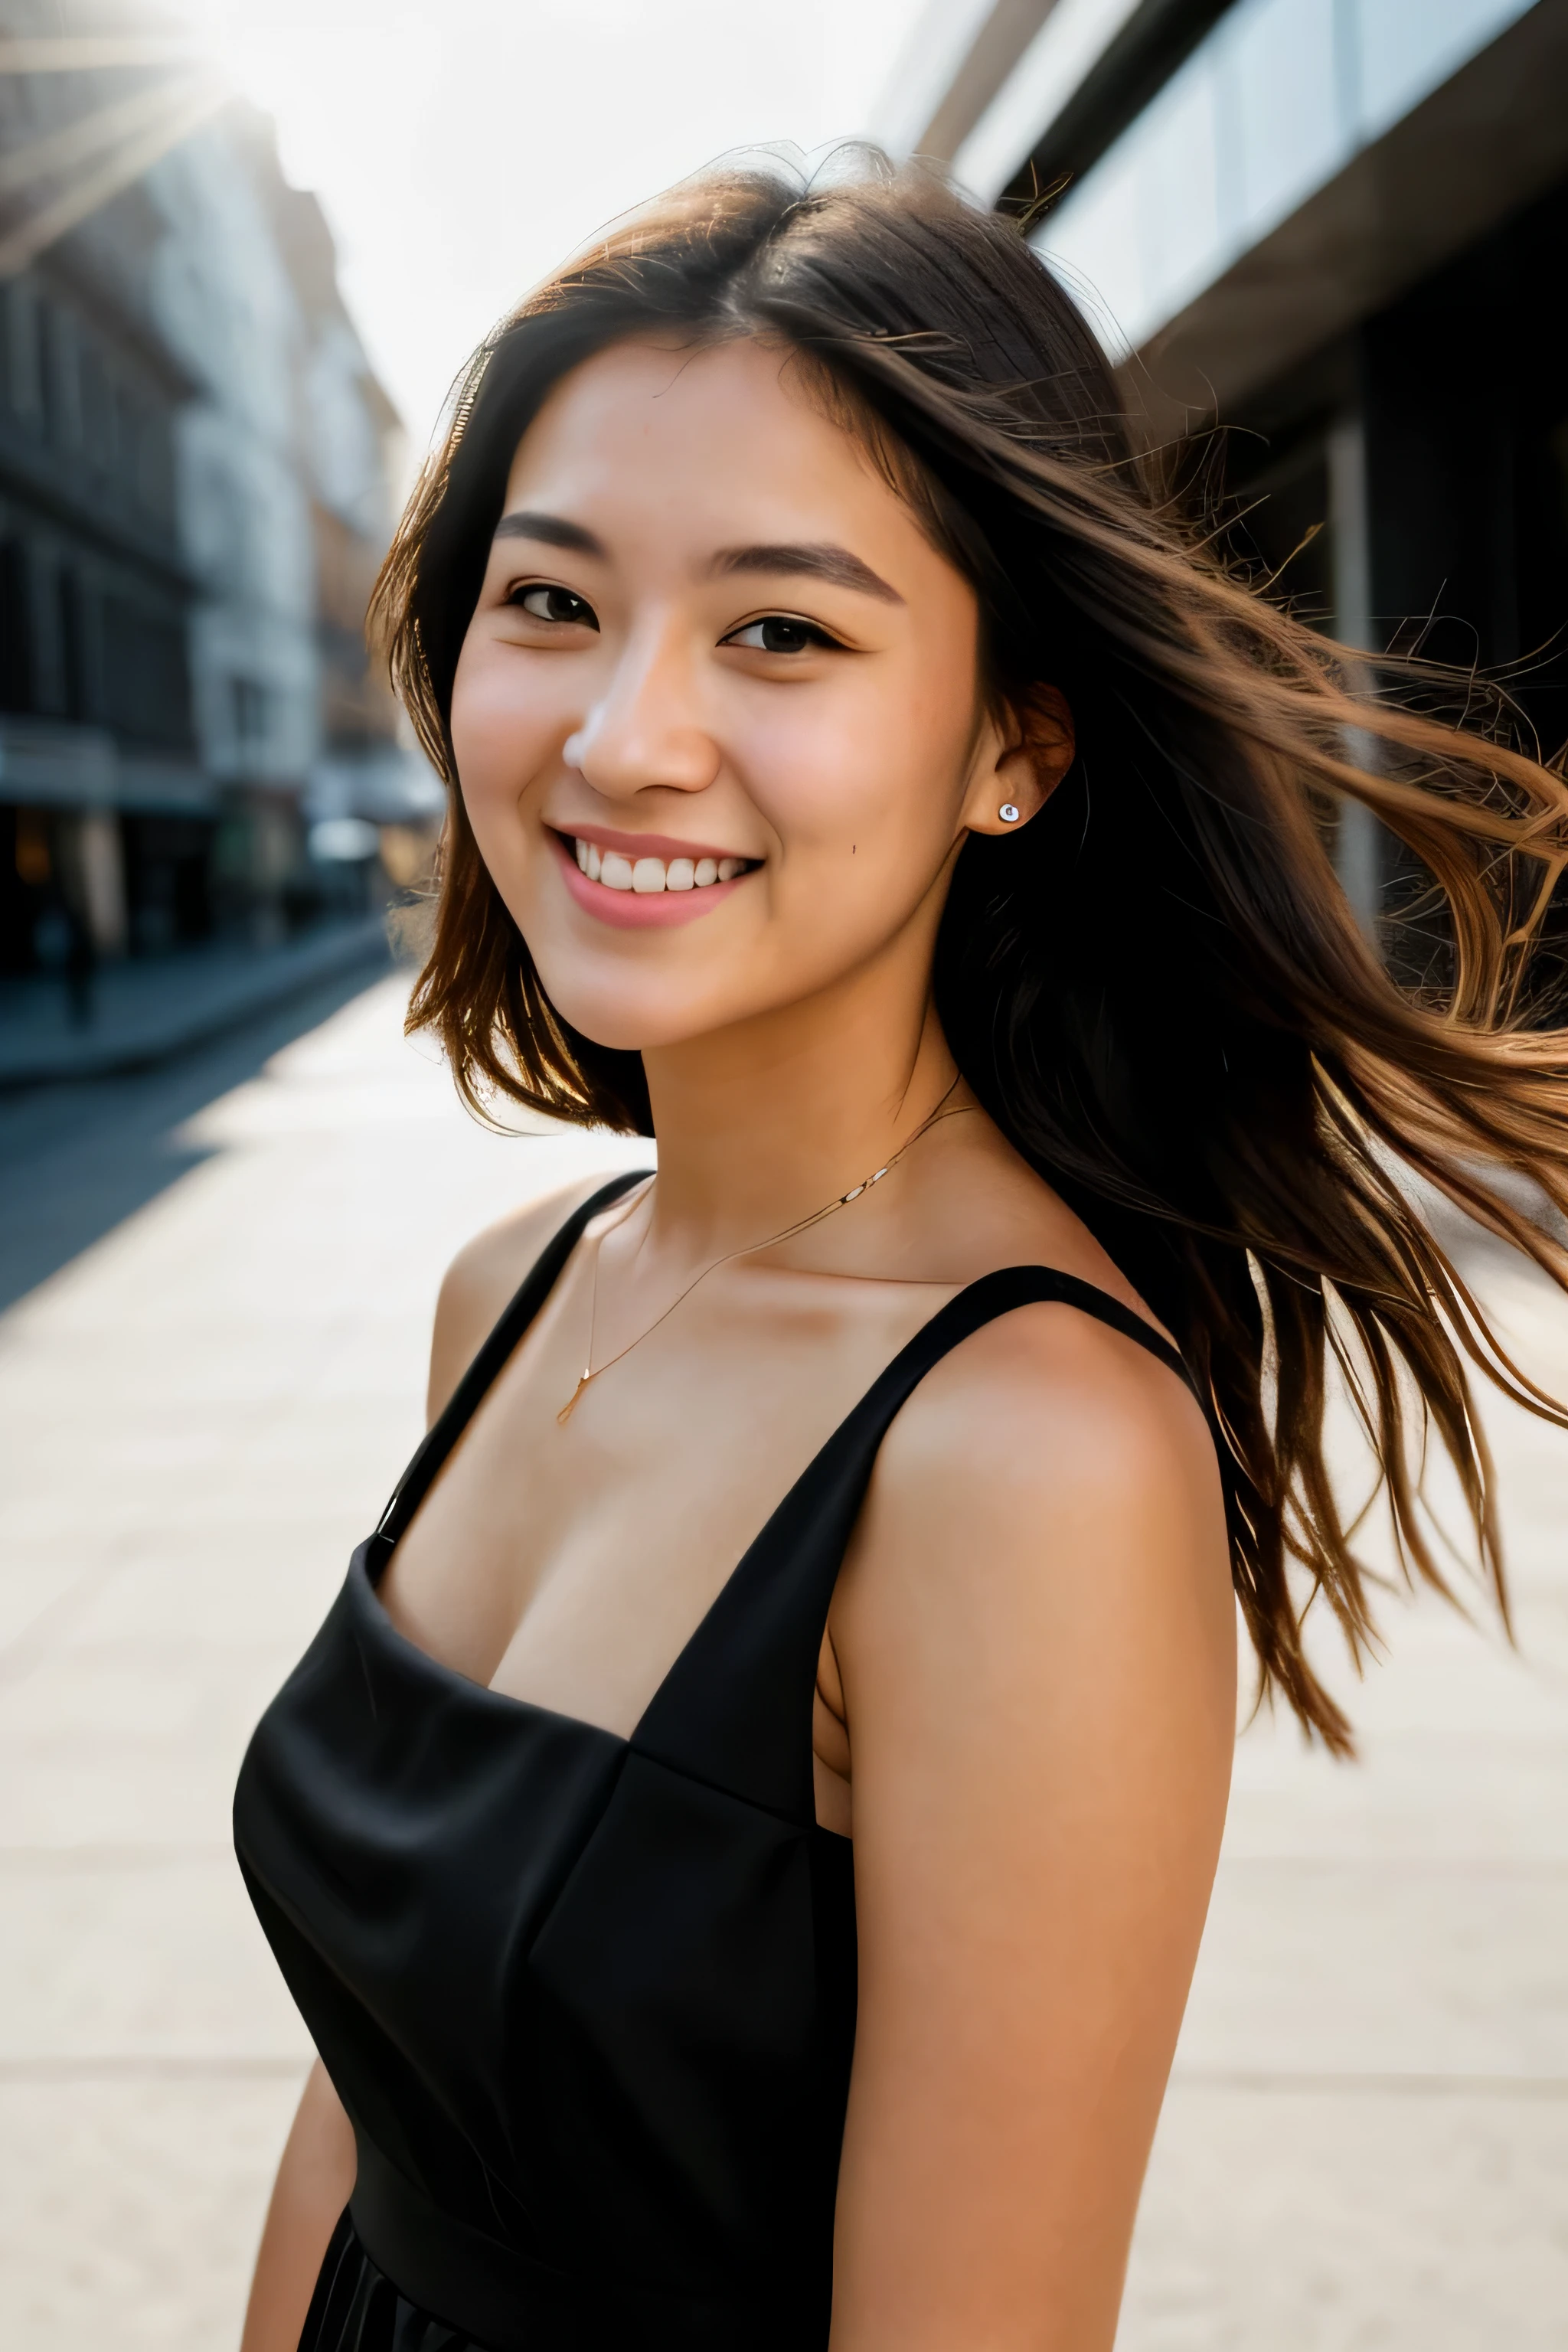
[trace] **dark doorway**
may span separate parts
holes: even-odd
[[[154,954],[211,936],[214,926],[213,849],[216,828],[214,819],[160,814],[127,814],[124,822],[127,901],[133,951]]]

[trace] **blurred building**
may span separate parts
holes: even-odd
[[[1568,375],[1563,287],[1568,261],[1568,5],[1561,0],[936,0],[925,10],[885,100],[881,134],[893,148],[936,157],[984,204],[1024,208],[1057,190],[1030,236],[1094,317],[1158,439],[1222,423],[1227,488],[1255,499],[1245,528],[1285,593],[1352,644],[1413,646],[1460,665],[1518,666],[1517,697],[1550,750],[1568,738],[1568,672],[1560,646],[1568,614]],[[1383,893],[1388,845],[1363,821],[1341,828],[1341,870],[1369,919]]]
[[[372,676],[362,636],[364,599],[390,530],[399,426],[338,293],[332,240],[315,201],[283,181],[269,125],[138,11],[106,10],[96,36],[76,7],[68,38],[51,0],[0,0],[0,968],[16,971],[62,953],[154,952],[225,929],[266,940],[355,898],[353,860],[310,856],[322,819],[375,824],[427,819],[436,794],[427,770],[398,743],[391,698]]]

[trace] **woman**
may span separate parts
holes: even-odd
[[[1321,1455],[1326,1352],[1353,1358],[1406,1560],[1431,1579],[1405,1459],[1409,1381],[1458,1464],[1494,1580],[1491,1506],[1463,1356],[1530,1401],[1411,1201],[1413,1170],[1552,1268],[1563,1260],[1476,1171],[1506,1165],[1564,1202],[1564,1036],[1524,1010],[1528,945],[1568,842],[1564,788],[1521,753],[1348,690],[1338,651],[1232,581],[1147,489],[1091,337],[1016,231],[910,176],[803,191],[743,172],[679,192],[546,286],[480,352],[377,591],[395,679],[453,793],[436,938],[409,1018],[443,1037],[463,1093],[658,1138],[658,1173],[578,1188],[480,1236],[451,1268],[436,1316],[429,1435],[314,1644],[258,1730],[236,1801],[238,1850],[263,1922],[321,2053],[284,2157],[253,2293],[247,2352],[620,2352],[626,2347],[1104,2352],[1221,1838],[1235,1717],[1234,1591],[1270,1691],[1339,1749],[1348,1728],[1302,1654],[1302,1609],[1321,1591],[1357,1645],[1367,1611]],[[1419,1003],[1398,993],[1348,913],[1324,840],[1340,797],[1369,803],[1436,877],[1451,911],[1447,982]]]

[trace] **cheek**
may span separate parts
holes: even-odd
[[[494,646],[471,637],[464,643],[454,681],[450,718],[452,744],[463,795],[476,822],[483,812],[514,803],[541,769],[553,737],[553,714],[544,706],[535,679],[512,649]]]
[[[747,775],[757,801],[780,837],[787,868],[792,856],[816,851],[855,856],[857,873],[908,866],[915,881],[946,856],[963,796],[973,729],[973,699],[940,676],[921,677],[912,664],[894,677],[862,675],[832,698],[784,697],[753,737]]]

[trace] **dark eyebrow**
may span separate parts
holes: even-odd
[[[833,544],[762,544],[722,551],[714,560],[712,570],[718,573],[792,573],[814,578],[899,605],[905,602],[900,593],[858,557],[847,550]]]
[[[497,526],[494,538],[517,537],[601,559],[606,551],[602,541],[587,529],[563,519],[540,512],[519,510],[503,515]]]

